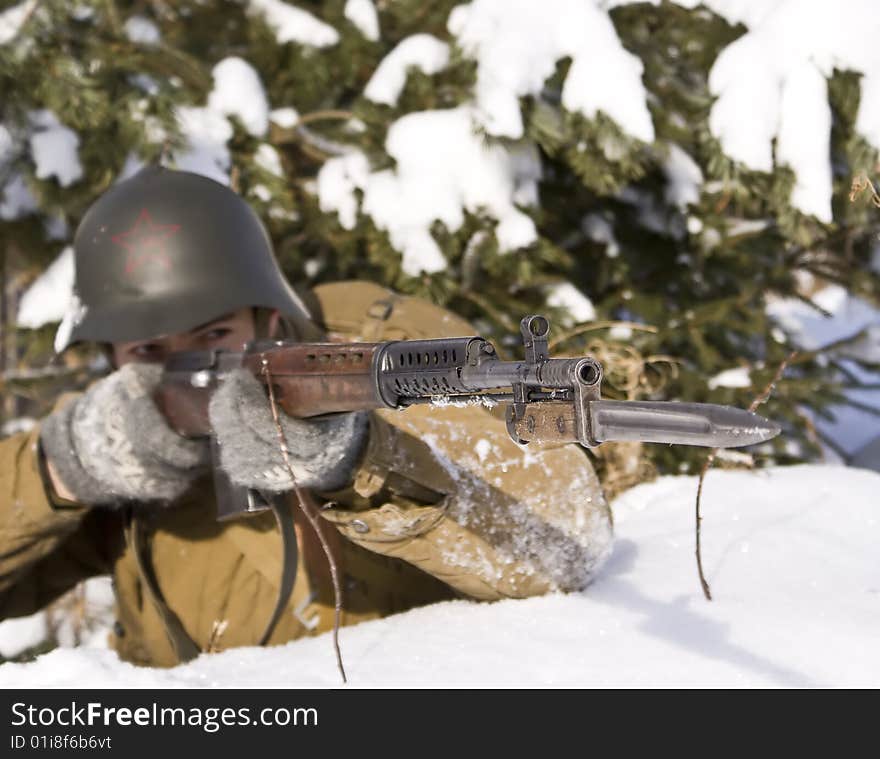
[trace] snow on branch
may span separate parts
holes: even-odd
[[[534,222],[514,205],[537,197],[536,183],[540,175],[540,164],[533,147],[510,151],[500,145],[487,143],[477,132],[472,107],[463,106],[455,109],[411,113],[396,121],[389,129],[385,147],[396,163],[396,168],[370,173],[365,156],[356,152],[326,161],[318,176],[318,193],[322,211],[338,213],[343,228],[354,229],[358,207],[354,190],[363,190],[362,212],[372,217],[377,227],[388,232],[393,246],[403,254],[403,270],[414,276],[422,272],[439,271],[446,267],[446,260],[430,233],[430,226],[439,219],[452,232],[463,225],[465,212],[487,212],[499,221],[496,234],[500,251],[509,251],[528,246],[537,240]]]
[[[478,61],[476,96],[480,123],[491,135],[518,138],[524,134],[518,98],[540,93],[546,80],[553,75],[557,62],[568,56],[572,62],[562,90],[562,104],[566,110],[594,117],[600,109],[633,136],[646,142],[654,141],[654,127],[646,105],[646,92],[641,80],[643,69],[641,60],[624,49],[606,11],[585,0],[546,0],[540,4],[529,0],[475,0],[469,4],[456,7],[449,16],[448,27],[465,53]]]
[[[832,180],[829,150],[831,119],[826,82],[835,69],[862,72],[861,100],[855,128],[876,146],[880,148],[880,55],[876,42],[880,23],[876,3],[869,0],[849,0],[844,10],[835,2],[785,0],[774,4],[763,3],[766,11],[749,19],[752,23],[748,32],[721,52],[710,74],[710,88],[718,98],[711,112],[710,125],[728,155],[753,169],[769,172],[773,170],[773,143],[776,139],[776,163],[792,166],[797,178],[791,201],[796,208],[825,222],[831,221]],[[708,6],[723,12],[730,3],[708,2]]]
[[[0,14],[0,45],[9,43],[16,35],[35,9],[37,5],[37,0],[26,0],[26,1],[7,9]]]
[[[74,282],[74,266],[73,247],[67,246],[55,260],[30,286],[21,297],[16,320],[18,327],[36,329],[48,323],[60,322],[67,312],[72,295]]]
[[[406,83],[407,70],[411,67],[415,67],[427,74],[434,74],[445,68],[449,60],[449,45],[429,34],[416,34],[402,40],[381,62],[366,86],[364,94],[369,100],[391,106],[395,105]]]
[[[240,57],[232,56],[224,59],[215,65],[212,71],[214,87],[208,98],[208,107],[227,116],[235,116],[239,118],[249,133],[255,136],[264,136],[268,128],[269,110],[267,97],[258,73],[251,65]]]
[[[347,0],[344,10],[344,15],[361,33],[368,40],[375,42],[380,39],[380,29],[378,16],[376,8],[371,0]]]
[[[262,15],[266,22],[275,32],[279,43],[293,42],[314,47],[326,47],[334,45],[339,41],[339,33],[332,27],[306,11],[280,0],[250,0],[250,8],[256,13]]]
[[[80,179],[83,175],[83,169],[79,160],[78,151],[80,140],[78,135],[70,128],[60,123],[54,113],[48,110],[31,111],[29,117],[35,131],[30,136],[31,153],[36,167],[36,176],[41,179],[56,178],[62,187],[67,187]]]

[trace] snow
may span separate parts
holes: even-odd
[[[42,612],[28,617],[10,619],[0,622],[0,657],[10,658],[18,655],[30,648],[34,647],[46,639],[48,631],[46,615]]]
[[[369,100],[391,106],[395,106],[406,82],[408,68],[414,67],[429,75],[437,73],[447,66],[449,59],[449,45],[430,34],[416,34],[402,40],[380,63],[364,89],[364,94]]]
[[[259,76],[255,69],[243,59],[233,56],[224,59],[214,66],[212,73],[214,85],[208,99],[208,108],[225,115],[237,117],[252,136],[263,136],[268,129],[269,115],[269,108],[266,94]]]
[[[215,65],[212,71],[214,85],[204,106],[181,106],[175,109],[179,127],[187,139],[186,148],[173,153],[176,168],[201,174],[228,186],[231,157],[227,144],[235,132],[227,116],[236,116],[251,135],[262,137],[268,132],[270,110],[266,94],[258,73],[249,63],[238,57],[232,56],[224,59]],[[271,158],[265,149],[271,147],[267,145],[258,147],[257,156],[271,164]]]
[[[591,240],[605,244],[606,248],[605,252],[608,257],[613,258],[618,257],[620,250],[619,243],[617,242],[611,222],[603,216],[595,213],[591,213],[586,215],[582,220],[581,225],[584,234]]]
[[[20,173],[14,173],[3,188],[0,198],[0,219],[7,220],[14,220],[39,210],[39,204]]]
[[[40,179],[56,178],[62,187],[67,187],[81,178],[83,174],[83,169],[78,156],[79,137],[73,130],[63,125],[51,111],[42,110],[30,112],[30,119],[36,130],[29,138],[31,152],[36,168],[36,176]]]
[[[155,23],[143,16],[136,15],[129,18],[124,25],[126,35],[130,41],[149,46],[158,45],[161,41],[161,34]]]
[[[0,15],[0,45],[6,44],[12,40],[17,34],[23,24],[37,4],[37,0],[27,0],[3,11]]]
[[[347,0],[344,10],[344,15],[361,33],[367,39],[375,42],[380,39],[380,31],[378,15],[376,8],[372,0]]]
[[[257,166],[266,171],[279,177],[283,177],[283,169],[280,156],[277,150],[269,144],[263,143],[257,149],[254,155],[254,160]]]
[[[492,444],[488,439],[482,438],[474,445],[474,450],[481,464],[485,461],[488,456],[492,451]]]
[[[353,153],[328,160],[319,172],[317,188],[322,211],[339,213],[340,225],[349,229],[354,227],[357,211],[356,188],[363,191],[362,211],[372,218],[377,227],[387,230],[393,246],[401,252],[404,272],[412,275],[442,270],[446,265],[446,260],[430,233],[430,226],[438,219],[452,231],[459,230],[464,220],[464,211],[487,212],[498,221],[496,236],[501,251],[505,252],[528,246],[538,238],[533,221],[515,206],[518,199],[537,196],[536,181],[540,174],[539,159],[534,148],[507,149],[500,145],[488,143],[475,132],[473,108],[463,106],[455,109],[411,113],[394,122],[389,129],[385,145],[387,153],[397,162],[395,168],[371,173],[364,155]]]
[[[74,328],[80,324],[87,314],[88,309],[87,305],[81,302],[78,295],[74,292],[69,301],[67,309],[64,314],[55,335],[53,346],[55,352],[60,353],[67,348],[71,340]]]
[[[8,129],[4,124],[0,123],[0,168],[4,167],[14,156],[15,150],[15,142],[11,134]]]
[[[325,47],[335,45],[339,40],[339,34],[336,29],[320,20],[306,11],[280,0],[250,0],[249,5],[252,11],[263,16],[266,22],[275,32],[278,43],[294,42],[313,47]]]
[[[63,240],[69,238],[70,230],[66,220],[63,215],[52,215],[50,216],[45,216],[43,220],[43,227],[47,240]]]
[[[852,336],[864,328],[880,324],[880,310],[863,299],[851,295],[840,285],[827,285],[812,295],[811,300],[820,308],[829,313],[827,317],[817,310],[797,299],[774,299],[767,304],[767,312],[783,327],[802,348],[812,350]]]
[[[856,126],[875,146],[880,146],[880,55],[876,43],[878,28],[876,4],[870,0],[848,0],[843,13],[839,4],[822,0],[783,0],[769,6],[763,15],[753,17],[749,32],[728,46],[717,58],[710,74],[710,88],[718,98],[711,111],[710,126],[727,154],[754,170],[771,171],[773,167],[773,142],[775,138],[777,163],[787,163],[796,171],[797,183],[791,199],[795,207],[826,222],[831,220],[831,173],[829,151],[831,116],[827,98],[826,78],[836,69],[862,71],[862,100]]]
[[[720,387],[729,388],[744,388],[751,387],[752,384],[749,371],[747,367],[736,367],[721,372],[712,377],[708,381],[708,387],[711,389],[716,389]]]
[[[68,309],[72,295],[74,282],[74,264],[73,247],[67,246],[53,262],[29,287],[21,297],[16,320],[18,327],[36,329],[48,323],[61,321]]]
[[[189,106],[180,106],[176,111],[179,126],[187,138],[188,144],[186,149],[174,153],[176,168],[201,174],[224,184],[229,184],[230,153],[225,143],[234,135],[232,127],[224,115],[209,108]]]
[[[548,306],[564,309],[568,312],[568,324],[588,322],[596,319],[596,311],[590,299],[570,283],[562,283],[551,288],[546,299]]]
[[[282,128],[290,128],[296,125],[299,119],[299,113],[293,107],[283,107],[271,111],[270,116],[270,120]]]
[[[79,595],[74,614],[82,614],[82,619],[76,620],[57,606],[50,610],[44,610],[29,616],[4,620],[0,624],[0,656],[8,658],[16,656],[47,641],[51,633],[60,646],[69,648],[82,644],[89,650],[108,649],[107,637],[112,624],[114,600],[111,579],[107,577],[94,577],[83,582],[76,591]]]
[[[675,0],[678,5],[691,9],[703,5],[733,24],[743,23],[749,30],[720,53],[710,73],[710,89],[717,98],[710,115],[710,127],[727,155],[751,169],[768,172],[774,169],[774,140],[776,164],[788,164],[797,174],[791,200],[794,207],[825,222],[831,221],[831,173],[829,149],[831,120],[825,80],[837,69],[863,73],[856,129],[876,147],[880,148],[880,50],[876,44],[879,27],[876,0],[847,0],[843,4],[827,0]],[[612,0],[603,4],[607,9],[636,0]]]
[[[130,152],[127,156],[122,168],[116,178],[115,182],[120,182],[132,177],[142,169],[145,167],[145,163],[134,153]]]
[[[858,467],[867,468],[880,472],[880,435],[879,435],[857,451],[850,461],[850,465]]]
[[[570,57],[572,62],[562,90],[562,104],[566,110],[593,117],[601,110],[617,122],[626,132],[646,142],[654,141],[654,129],[646,104],[646,93],[641,81],[642,62],[623,48],[607,13],[593,3],[582,0],[546,0],[539,4],[528,0],[475,0],[453,9],[448,20],[448,28],[465,54],[475,59],[478,65],[476,91],[479,123],[492,135],[514,138],[524,135],[518,98],[528,95],[538,95],[562,58]]]
[[[32,430],[38,422],[32,417],[16,417],[4,422],[0,427],[0,438],[6,437],[17,434],[21,432],[28,432]],[[1,656],[3,651],[0,651]]]
[[[850,370],[866,383],[880,383],[880,374],[860,371],[857,365],[845,359],[858,358],[874,362],[880,355],[880,310],[861,298],[848,294],[842,286],[828,285],[811,296],[812,301],[831,315],[826,316],[801,301],[794,299],[775,299],[767,302],[766,311],[788,335],[794,344],[806,350],[822,348],[840,340],[852,337],[864,329],[867,333],[865,337],[851,345],[839,347],[834,352]],[[813,420],[821,432],[829,436],[850,457],[878,435],[878,417],[869,412],[840,405],[830,407],[836,418],[833,422],[817,416]],[[858,402],[880,410],[880,390],[848,390],[846,396]]]
[[[824,466],[803,466],[750,472],[710,470],[704,486],[703,556],[715,601],[703,600],[694,565],[693,509],[696,477],[668,477],[628,490],[613,503],[617,536],[614,552],[593,584],[583,592],[485,604],[462,600],[437,604],[342,630],[339,634],[350,687],[877,687],[880,682],[880,649],[875,645],[880,624],[880,567],[875,548],[880,540],[879,475],[868,471]],[[55,650],[28,664],[6,664],[0,667],[1,687],[258,687],[340,687],[330,636],[326,634],[270,649],[242,648],[211,655],[172,669],[146,669],[119,662],[113,652],[89,647]]]
[[[354,229],[357,219],[357,201],[354,193],[356,189],[365,187],[369,179],[369,165],[365,155],[359,152],[353,152],[346,155],[328,160],[322,167],[317,176],[317,192],[322,210],[326,212],[336,212],[341,226],[348,231]]]
[[[700,187],[703,182],[703,175],[701,169],[691,157],[681,148],[675,144],[669,144],[668,149],[668,155],[663,163],[663,169],[667,182],[664,195],[667,202],[684,210],[689,204],[698,204],[700,196]]]

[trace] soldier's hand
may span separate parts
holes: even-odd
[[[79,502],[90,505],[113,504],[129,501],[171,501],[181,495],[198,475],[204,471],[209,459],[208,442],[184,438],[171,430],[151,398],[162,373],[161,365],[128,364],[93,385],[81,396],[44,420],[40,434],[41,443],[52,473]]]
[[[239,369],[225,376],[211,401],[209,411],[211,424],[219,444],[221,465],[234,483],[269,492],[282,492],[292,489],[293,482],[282,455],[278,432],[266,393],[258,381],[247,370]],[[288,447],[291,468],[299,486],[328,491],[340,489],[350,482],[357,461],[366,443],[368,416],[365,411],[330,415],[317,419],[294,419],[279,409],[279,418]]]

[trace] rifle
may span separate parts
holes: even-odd
[[[779,426],[754,413],[734,407],[701,403],[602,400],[601,395],[602,365],[592,357],[550,358],[547,339],[551,325],[546,317],[535,315],[522,318],[520,329],[525,356],[523,361],[501,361],[492,343],[478,336],[361,343],[303,343],[281,340],[258,340],[247,345],[242,353],[211,350],[175,354],[169,358],[155,399],[173,428],[190,437],[211,435],[207,406],[221,374],[242,365],[271,388],[279,406],[290,416],[304,418],[327,414],[384,408],[402,409],[417,404],[462,404],[505,405],[508,434],[519,444],[578,443],[590,449],[608,441],[638,441],[718,447],[738,447],[767,441],[779,433]],[[217,465],[215,469],[219,519],[263,508],[256,495],[230,483]]]

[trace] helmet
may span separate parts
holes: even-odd
[[[319,335],[306,309],[283,276],[274,257],[269,236],[254,211],[231,189],[202,175],[153,166],[145,168],[131,178],[115,185],[89,208],[77,230],[74,241],[75,278],[74,301],[57,334],[55,344],[57,352],[81,340],[104,342],[141,340],[188,330],[246,306],[277,309],[288,319],[299,339],[313,339]]]

